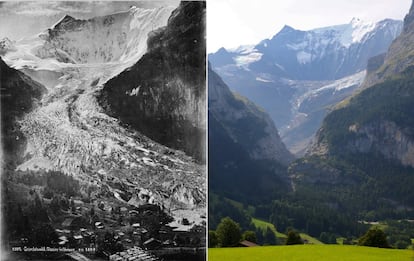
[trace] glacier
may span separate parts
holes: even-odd
[[[58,170],[91,184],[101,184],[103,177],[111,177],[131,183],[138,188],[151,190],[151,201],[161,205],[172,204],[194,208],[205,203],[205,171],[204,166],[196,164],[193,159],[182,152],[168,148],[123,125],[116,119],[107,115],[99,105],[96,98],[107,81],[133,65],[146,53],[148,36],[153,32],[166,25],[173,8],[169,7],[146,9],[132,7],[129,10],[110,15],[83,20],[66,15],[50,28],[36,35],[11,43],[13,48],[6,48],[3,59],[9,66],[22,71],[44,85],[48,92],[43,97],[39,106],[22,118],[18,123],[27,140],[24,162],[17,167],[18,170]],[[136,90],[130,95],[139,95],[139,85]],[[167,200],[164,195],[169,195]]]

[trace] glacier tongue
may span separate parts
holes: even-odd
[[[38,81],[44,84],[48,89],[39,106],[19,121],[20,128],[28,140],[25,155],[26,161],[16,168],[22,170],[58,170],[78,178],[84,182],[103,184],[102,176],[115,176],[124,182],[128,182],[139,188],[145,188],[157,195],[161,193],[169,195],[169,199],[192,208],[199,204],[204,204],[206,192],[204,187],[205,181],[204,167],[197,164],[182,152],[170,149],[122,126],[116,119],[106,115],[98,104],[96,97],[106,81],[136,63],[147,50],[148,33],[166,24],[172,8],[148,9],[131,8],[129,11],[87,20],[78,20],[69,16],[65,16],[49,30],[32,38],[23,40],[14,44],[15,49],[8,51],[4,57],[9,66],[20,69],[24,69],[26,73],[36,75]],[[155,203],[162,204],[166,197],[154,196]],[[45,75],[55,75],[54,81],[46,79]]]

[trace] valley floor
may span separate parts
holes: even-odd
[[[342,260],[357,261],[361,260],[370,261],[410,261],[414,260],[414,250],[408,250],[385,249],[357,246],[329,245],[296,245],[292,246],[276,246],[262,247],[240,248],[210,248],[208,251],[208,261],[224,260],[229,261],[235,260],[240,261],[247,260],[251,261],[278,260],[296,261],[303,260],[324,260],[329,261],[334,260],[338,261]]]

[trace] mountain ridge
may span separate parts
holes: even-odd
[[[374,23],[367,23],[354,18],[350,23],[346,24],[319,28],[307,31],[303,31],[287,26],[272,37],[252,46],[242,46],[236,49],[228,50],[221,48],[215,53],[208,56],[214,70],[219,74],[232,90],[248,98],[267,111],[280,131],[282,139],[291,151],[298,155],[302,155],[315,134],[325,115],[340,101],[350,96],[361,87],[362,82],[359,76],[365,69],[370,57],[384,53],[394,39],[402,29],[402,21],[387,19]],[[322,92],[314,92],[328,85],[343,82],[351,76],[359,80],[338,92],[326,89]],[[307,106],[298,107],[298,101],[303,97],[308,97],[306,101]],[[322,104],[318,102],[324,97],[331,102]]]

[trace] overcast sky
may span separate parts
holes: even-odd
[[[386,18],[403,19],[408,12],[411,4],[411,0],[207,0],[207,34],[208,52],[214,52],[221,47],[231,48],[247,44],[255,44],[266,38],[270,38],[278,32],[285,25],[290,25],[296,29],[307,30],[332,25],[349,23],[353,17],[359,18],[366,21],[378,21]]]

